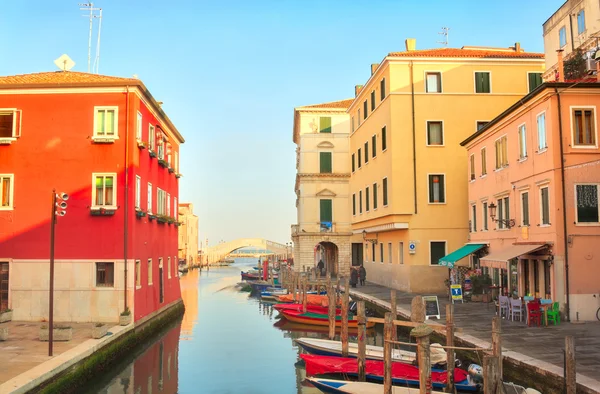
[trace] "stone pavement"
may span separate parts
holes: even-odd
[[[546,370],[562,375],[565,336],[571,335],[575,338],[576,346],[577,379],[578,383],[584,382],[588,386],[600,393],[600,322],[588,322],[584,324],[561,323],[557,326],[528,327],[525,322],[515,322],[503,319],[502,324],[502,339],[503,355],[538,366],[542,366]],[[492,319],[495,315],[495,307],[493,303],[456,303],[454,310],[455,326],[463,330],[458,336],[465,340],[473,338],[471,342],[478,346],[489,347],[491,342],[491,335]],[[366,299],[389,309],[390,293],[390,288],[367,282],[365,286],[350,289],[351,296],[355,299]],[[410,316],[410,304],[415,294],[396,291],[398,313],[406,318]],[[438,296],[441,316],[439,324],[445,324],[445,314],[446,306],[449,302],[448,297]]]

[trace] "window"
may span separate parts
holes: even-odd
[[[381,101],[383,101],[386,95],[386,91],[385,78],[383,78],[380,82],[380,97]]]
[[[371,110],[372,112],[375,108],[375,93],[374,89],[371,93]]]
[[[9,210],[13,209],[13,199],[14,189],[13,191],[14,175],[12,174],[0,174],[0,210]]]
[[[487,121],[477,121],[476,124],[477,131],[481,130],[484,127],[490,122]]]
[[[482,210],[483,226],[483,230],[486,231],[488,230],[488,205],[487,201],[482,204]]]
[[[363,206],[362,201],[363,201],[362,198],[362,191],[363,190],[359,191],[359,214],[362,214],[362,204]]]
[[[488,72],[475,72],[475,92],[478,93],[491,93],[490,73]]]
[[[378,204],[377,197],[377,183],[374,183],[373,186],[372,191],[373,189],[373,209],[376,210],[377,208],[377,202]]]
[[[352,154],[351,158],[351,162],[352,172],[355,172],[355,154]]]
[[[441,174],[434,174],[432,175],[428,175],[429,195],[429,203],[445,203],[445,175]]]
[[[427,146],[440,146],[444,144],[443,137],[443,127],[442,122],[438,121],[427,121]]]
[[[384,178],[383,181],[383,206],[387,206],[388,204],[388,182],[387,178]]]
[[[596,130],[594,113],[594,109],[573,109],[573,145],[586,147],[596,146]]]
[[[404,252],[403,254],[404,249],[404,245],[403,242],[399,242],[399,264],[404,264],[404,258],[403,260]]]
[[[498,219],[504,220],[506,223],[510,218],[509,197],[505,197],[497,200],[497,215]],[[499,229],[503,229],[507,226],[502,222],[498,222],[498,225]]]
[[[94,137],[102,137],[104,138],[109,137],[116,138],[118,134],[117,130],[118,120],[117,122],[118,112],[118,107],[94,107],[95,112]]]
[[[137,114],[136,134],[136,139],[139,141],[143,140],[142,139],[142,115],[139,111]]]
[[[549,188],[547,187],[542,187],[541,189],[540,187],[540,191],[541,207],[540,205],[541,213],[541,225],[550,225],[549,210]]]
[[[382,243],[378,244],[380,245],[380,262],[383,263],[384,263],[384,244]]]
[[[382,143],[382,151],[385,151],[387,148],[386,128],[386,126],[384,126],[381,131],[382,135],[381,137]]]
[[[96,287],[114,287],[114,263],[110,262],[97,262],[96,265]]]
[[[526,128],[525,124],[519,126],[518,130],[519,144],[519,160],[523,160],[527,158],[527,143]]]
[[[116,187],[115,182],[116,178],[116,174],[93,174],[94,186],[92,193],[92,207],[116,207]]]
[[[508,166],[507,147],[507,138],[508,137],[504,136],[495,141],[495,149],[496,159],[495,168],[498,169]]]
[[[596,184],[580,184],[576,186],[576,223],[599,223],[599,207],[598,203],[599,191],[600,187]]]
[[[439,265],[439,259],[440,259],[446,255],[446,241],[430,241],[430,264],[433,265]]]
[[[476,205],[477,204],[473,204],[471,207],[471,218],[472,216],[471,223],[471,232],[476,232],[477,230],[477,217],[476,210],[477,212]]]
[[[320,152],[320,173],[332,173],[332,152]]]
[[[355,130],[355,120],[354,116],[352,116],[351,120],[352,134]]]
[[[320,125],[319,132],[322,133],[331,133],[332,131],[332,125],[331,127],[332,122],[331,121],[331,117],[320,117]]]
[[[148,214],[152,214],[152,185],[149,181],[148,185],[147,194],[148,194],[147,203],[147,210]]]
[[[157,153],[158,159],[164,160],[165,152],[165,137],[161,134],[163,133],[158,133],[157,148]]]
[[[537,116],[537,123],[538,145],[538,150],[545,150],[547,147],[546,133],[545,122],[545,111]]]
[[[375,263],[376,257],[376,246],[373,242],[372,247],[372,259],[373,263]]]
[[[364,145],[364,160],[365,164],[367,164],[369,160],[369,156],[368,155],[369,151],[368,146],[368,140]]]
[[[392,255],[393,257],[392,250],[392,244],[390,243],[388,243],[388,261],[391,265],[393,261]]]
[[[521,194],[521,215],[522,219],[521,224],[523,226],[528,226],[530,225],[529,214],[529,205],[528,192],[524,192],[522,193]]]
[[[442,89],[441,88],[441,73],[439,72],[427,72],[426,75],[426,92],[430,93],[434,92],[437,93],[441,93]]]
[[[157,214],[160,215],[165,215],[166,213],[166,192],[159,188],[157,188]]]
[[[358,126],[360,126],[361,122],[361,111],[359,107],[358,112]]]
[[[372,137],[371,146],[372,144],[372,157],[375,158],[377,153],[376,150],[376,143],[377,139],[375,133]]]
[[[141,177],[137,175],[136,174],[135,193],[135,208],[139,210],[141,207]]]
[[[0,110],[0,138],[13,138],[17,137],[17,123],[18,125],[17,116],[17,111],[13,109],[9,110]]]
[[[361,150],[359,147],[357,154],[358,169],[359,167],[360,169],[362,165],[361,154]]]
[[[559,44],[560,48],[564,47],[567,43],[566,29],[567,28],[563,26],[559,31]]]
[[[140,260],[136,260],[135,263],[135,278],[136,288],[140,288],[141,286],[141,264]]]
[[[148,285],[152,285],[153,283],[153,272],[152,259],[150,258],[147,263],[148,281]]]
[[[475,157],[472,153],[472,155],[470,155],[470,179],[471,181],[475,180],[476,176],[475,171]]]
[[[486,149],[485,147],[481,149],[481,175],[483,176],[487,174],[486,152]]]
[[[176,197],[174,197],[174,208],[173,213],[174,211],[173,217],[178,218],[178,201]]]
[[[171,197],[169,193],[167,193],[167,204],[166,208],[167,216],[171,216]]]
[[[366,187],[365,192],[365,211],[368,212],[369,212],[370,208],[370,196],[369,187]]]
[[[368,109],[367,100],[365,100],[363,104],[363,119],[366,119],[368,114]]]
[[[529,92],[531,92],[534,90],[543,83],[542,77],[542,73],[533,72],[529,72],[531,73],[528,73],[528,80]]]
[[[353,211],[353,215],[356,215],[356,195],[355,192],[352,196],[352,203]]]
[[[167,269],[168,279],[171,279],[171,257],[168,257],[168,259],[167,264],[168,262]]]
[[[321,230],[322,232],[326,227],[329,231],[331,229],[332,217],[332,199],[320,199],[320,213]]]
[[[577,14],[577,23],[578,35],[580,35],[585,32],[586,28],[585,27],[585,12],[582,8]]]
[[[155,131],[155,127],[151,124],[149,124],[149,132],[148,130],[149,136],[148,135],[149,148],[150,150],[154,150],[156,147],[155,148],[156,143],[155,142],[156,138]]]

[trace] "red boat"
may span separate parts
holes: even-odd
[[[288,310],[282,310],[281,313],[288,320],[292,322],[304,324],[324,326],[329,326],[329,318],[327,314],[311,313],[313,312],[302,313],[302,311]],[[348,327],[358,327],[358,320],[349,315],[348,322]],[[336,327],[341,327],[341,315],[336,315],[336,319],[335,323]],[[367,321],[366,328],[370,328],[374,327],[375,323],[371,321]]]
[[[257,280],[261,279],[259,275],[245,272],[241,272],[241,279],[244,280]]]
[[[272,307],[281,312],[290,310],[295,311],[302,312],[303,308],[302,304],[277,304]],[[307,312],[315,313],[320,314],[329,314],[328,307],[311,305],[307,305]],[[336,315],[341,315],[341,310],[336,308]]]

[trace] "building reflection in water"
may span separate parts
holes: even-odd
[[[181,294],[185,307],[185,313],[181,325],[181,340],[192,340],[193,328],[198,323],[198,299],[200,270],[196,269],[192,269],[185,274],[181,276],[180,281]]]

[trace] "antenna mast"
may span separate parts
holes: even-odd
[[[102,17],[102,8],[99,9],[99,15],[93,17],[98,18],[98,33],[96,51],[96,56],[94,65],[95,67],[95,73],[98,74],[99,72],[100,51],[100,37],[101,33]]]
[[[87,3],[79,3],[78,5],[81,7],[80,10],[85,11],[89,11],[89,15],[82,15],[85,17],[89,18],[89,26],[88,49],[88,73],[92,72],[91,71],[91,50],[92,42],[93,26],[93,22],[94,18],[100,18],[101,22],[102,12],[102,8],[94,8],[92,1]],[[98,42],[96,50],[96,58],[95,63],[99,61],[99,52],[100,34],[100,30],[98,33]],[[100,12],[100,16],[93,15],[95,10]]]
[[[448,45],[448,37],[450,28],[446,27],[442,27],[442,32],[438,32],[439,35],[443,35],[444,37],[444,41],[437,41],[437,43],[439,43],[445,46],[446,48]]]

